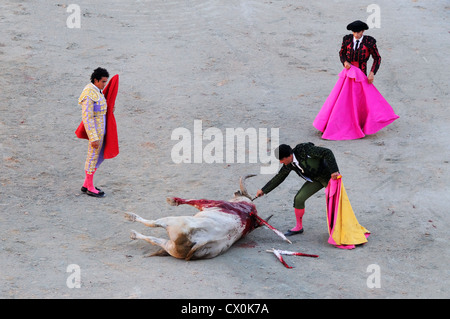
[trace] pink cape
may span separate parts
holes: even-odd
[[[106,86],[103,91],[107,103],[106,124],[106,133],[104,143],[104,158],[107,159],[113,158],[119,154],[118,136],[117,131],[117,126],[113,111],[118,90],[119,81],[119,77],[117,74],[113,76]],[[84,127],[84,123],[81,122],[75,132],[76,136],[81,139],[88,139],[88,137]]]
[[[313,122],[313,126],[323,133],[322,138],[330,140],[346,140],[357,139],[377,132],[400,117],[394,113],[392,108],[389,104],[379,92],[373,84],[369,84],[366,76],[358,67],[352,66],[349,70],[345,69],[339,75],[339,79]]]
[[[328,243],[342,249],[353,249],[358,245],[366,243],[370,233],[367,229],[360,225],[354,213],[343,184],[341,176],[337,180],[330,179],[329,183],[325,190],[326,197],[327,217],[329,236]]]

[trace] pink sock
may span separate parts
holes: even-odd
[[[89,182],[88,173],[89,172],[85,171],[85,179],[83,185],[83,187],[88,188]]]
[[[83,185],[85,187],[91,192],[98,194],[99,193],[97,189],[94,187],[93,182],[93,178],[96,171],[96,169],[91,173],[85,171],[86,176],[85,181]]]
[[[290,231],[298,231],[302,229],[303,228],[302,223],[302,218],[304,214],[305,210],[306,209],[297,209],[295,208],[296,226]]]

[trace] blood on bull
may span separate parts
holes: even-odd
[[[125,217],[132,221],[138,221],[149,227],[164,227],[169,235],[168,239],[146,236],[133,230],[131,234],[131,239],[141,239],[162,248],[152,255],[170,255],[174,257],[188,260],[193,259],[212,258],[219,255],[227,250],[237,241],[261,225],[268,225],[266,221],[259,217],[255,206],[252,201],[252,197],[248,193],[244,183],[246,179],[255,175],[248,175],[240,179],[240,190],[235,193],[233,198],[228,201],[201,199],[184,199],[176,197],[168,198],[167,202],[174,206],[185,204],[193,206],[201,211],[193,216],[173,216],[165,217],[155,220],[147,220],[133,213],[126,213]],[[272,228],[270,228],[287,241],[285,236]]]

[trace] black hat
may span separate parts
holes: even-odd
[[[353,32],[359,32],[364,30],[368,30],[369,28],[367,24],[366,23],[359,20],[357,20],[347,25],[347,30],[351,30]]]
[[[292,153],[292,149],[289,145],[283,144],[281,144],[275,151],[275,155],[278,160],[282,160],[284,158],[289,157]]]

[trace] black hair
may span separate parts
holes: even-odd
[[[94,80],[100,81],[103,77],[105,77],[109,78],[109,74],[107,70],[103,68],[99,67],[98,68],[94,70],[91,76],[91,82],[94,83]]]
[[[281,160],[285,158],[290,156],[293,152],[292,148],[288,145],[284,144],[281,144],[275,151],[275,155],[277,159]]]

